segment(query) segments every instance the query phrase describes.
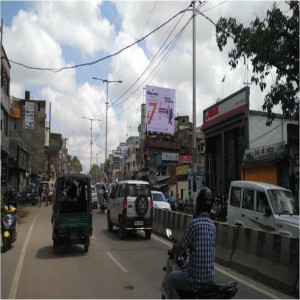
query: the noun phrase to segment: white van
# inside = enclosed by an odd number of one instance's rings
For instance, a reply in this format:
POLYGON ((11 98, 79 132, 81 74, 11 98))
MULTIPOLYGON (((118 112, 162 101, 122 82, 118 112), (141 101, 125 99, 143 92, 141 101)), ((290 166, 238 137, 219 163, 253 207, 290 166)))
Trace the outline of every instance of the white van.
POLYGON ((291 191, 275 185, 260 182, 248 181, 233 181, 231 184, 228 199, 227 224, 232 225, 237 225, 284 235, 292 237, 299 238, 299 205, 294 199, 291 191))

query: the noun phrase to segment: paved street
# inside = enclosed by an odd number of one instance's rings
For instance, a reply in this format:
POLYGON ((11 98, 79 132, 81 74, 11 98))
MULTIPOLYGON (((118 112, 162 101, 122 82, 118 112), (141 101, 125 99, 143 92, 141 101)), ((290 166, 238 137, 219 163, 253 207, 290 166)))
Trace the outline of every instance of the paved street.
MULTIPOLYGON (((111 233, 106 230, 106 215, 100 214, 98 209, 94 210, 93 223, 94 231, 88 253, 84 253, 83 246, 60 247, 58 256, 53 255, 51 232, 51 219, 52 205, 48 207, 29 207, 25 209, 29 211, 27 216, 21 219, 18 225, 18 240, 8 252, 2 254, 1 275, 1 298, 45 299, 54 298, 62 299, 113 298, 161 298, 160 286, 163 276, 162 268, 166 261, 166 253, 170 243, 155 235, 149 240, 145 240, 143 232, 129 235, 125 241, 119 240, 116 228, 111 233)), ((236 298, 242 299, 265 298, 293 298, 277 292, 243 276, 216 264, 217 275, 216 280, 224 281, 239 280, 238 286, 239 290, 236 298)))

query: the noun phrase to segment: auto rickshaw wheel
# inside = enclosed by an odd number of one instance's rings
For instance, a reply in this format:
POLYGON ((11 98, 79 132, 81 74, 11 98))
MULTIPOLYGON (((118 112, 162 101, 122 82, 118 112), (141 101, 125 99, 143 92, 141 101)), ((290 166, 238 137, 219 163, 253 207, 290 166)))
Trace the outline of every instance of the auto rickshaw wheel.
POLYGON ((84 252, 88 252, 89 247, 90 243, 90 238, 88 237, 87 236, 84 244, 84 252))
POLYGON ((57 240, 53 240, 53 247, 54 255, 57 255, 58 253, 58 248, 59 244, 57 240))

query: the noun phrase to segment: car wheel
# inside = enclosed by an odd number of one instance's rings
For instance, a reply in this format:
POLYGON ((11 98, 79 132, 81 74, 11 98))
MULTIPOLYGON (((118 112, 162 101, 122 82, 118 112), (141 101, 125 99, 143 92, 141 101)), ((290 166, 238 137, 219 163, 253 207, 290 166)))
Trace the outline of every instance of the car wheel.
POLYGON ((149 204, 148 201, 148 197, 144 194, 140 194, 136 199, 135 204, 135 208, 138 215, 143 216, 147 213, 149 204))
POLYGON ((108 211, 107 216, 107 222, 108 230, 110 233, 113 229, 113 225, 111 221, 110 220, 110 215, 108 211))
POLYGON ((151 237, 151 235, 152 231, 150 230, 145 230, 145 235, 146 239, 150 239, 151 237))
POLYGON ((120 239, 124 239, 126 234, 126 231, 123 224, 122 219, 123 218, 120 218, 119 223, 119 230, 118 234, 120 239))

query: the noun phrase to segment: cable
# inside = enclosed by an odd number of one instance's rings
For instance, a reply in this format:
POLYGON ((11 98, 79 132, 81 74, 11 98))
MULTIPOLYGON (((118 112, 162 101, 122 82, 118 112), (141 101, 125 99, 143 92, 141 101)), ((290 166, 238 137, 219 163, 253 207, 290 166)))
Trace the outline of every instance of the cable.
POLYGON ((145 39, 163 27, 178 16, 180 14, 188 10, 189 10, 189 6, 188 8, 179 12, 164 23, 146 35, 140 39, 129 45, 114 53, 92 62, 74 65, 72 66, 67 66, 56 69, 57 68, 47 68, 35 67, 29 66, 19 62, 14 61, 10 59, 8 60, 11 62, 17 65, 23 66, 25 68, 34 70, 45 71, 50 71, 54 73, 56 73, 60 72, 64 70, 76 68, 85 66, 89 66, 100 62, 106 59, 110 58, 119 54, 125 50, 137 44, 145 39))

